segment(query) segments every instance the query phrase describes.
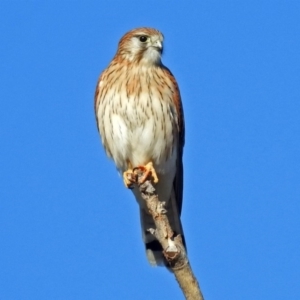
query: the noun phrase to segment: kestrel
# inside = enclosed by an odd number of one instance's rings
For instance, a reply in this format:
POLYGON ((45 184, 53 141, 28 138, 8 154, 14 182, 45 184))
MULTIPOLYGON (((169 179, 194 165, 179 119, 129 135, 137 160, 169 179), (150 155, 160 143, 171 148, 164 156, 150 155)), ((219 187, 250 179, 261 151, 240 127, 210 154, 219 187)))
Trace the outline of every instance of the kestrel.
POLYGON ((126 33, 120 40, 116 54, 108 66, 101 75, 98 81, 95 94, 95 111, 98 128, 101 136, 102 142, 107 154, 115 163, 117 168, 122 175, 126 187, 131 188, 140 208, 140 215, 143 240, 145 244, 148 260, 153 265, 161 265, 165 262, 162 252, 162 248, 156 238, 147 230, 156 227, 149 213, 132 176, 134 168, 141 168, 147 176, 151 176, 160 200, 166 202, 167 215, 175 235, 180 234, 184 242, 183 231, 180 218, 182 206, 183 184, 183 165, 182 160, 184 141, 184 117, 179 89, 176 81, 170 70, 162 64, 161 59, 163 48, 163 36, 161 32, 152 28, 137 28, 126 33))

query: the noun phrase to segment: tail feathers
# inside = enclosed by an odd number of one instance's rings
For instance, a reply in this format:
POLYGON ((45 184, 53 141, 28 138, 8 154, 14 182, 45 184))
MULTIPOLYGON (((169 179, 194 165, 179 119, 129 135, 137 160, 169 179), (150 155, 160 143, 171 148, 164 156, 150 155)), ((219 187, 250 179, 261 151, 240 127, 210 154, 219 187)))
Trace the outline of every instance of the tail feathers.
MULTIPOLYGON (((155 229, 155 225, 151 215, 142 208, 141 207, 140 213, 142 232, 143 240, 145 244, 146 249, 146 253, 149 263, 154 266, 161 266, 166 265, 166 261, 164 256, 162 252, 163 250, 161 245, 156 239, 156 238, 147 230, 151 228, 155 229)), ((184 236, 182 226, 175 199, 175 197, 171 197, 170 201, 168 201, 166 209, 167 209, 167 214, 170 224, 175 236, 180 234, 182 238, 183 244, 186 248, 184 236)))

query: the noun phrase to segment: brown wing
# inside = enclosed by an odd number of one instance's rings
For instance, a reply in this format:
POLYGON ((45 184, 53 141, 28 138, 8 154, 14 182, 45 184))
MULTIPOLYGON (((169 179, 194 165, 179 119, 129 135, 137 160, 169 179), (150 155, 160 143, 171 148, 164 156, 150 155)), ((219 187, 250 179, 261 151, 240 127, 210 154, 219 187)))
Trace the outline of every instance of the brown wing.
POLYGON ((185 141, 185 129, 184 116, 180 93, 178 85, 175 78, 171 72, 168 68, 164 67, 167 72, 169 77, 172 81, 175 88, 173 95, 173 101, 175 105, 178 118, 178 147, 177 152, 178 150, 177 161, 177 167, 176 174, 173 185, 176 197, 176 200, 179 216, 181 215, 182 206, 183 198, 183 163, 182 159, 183 155, 183 149, 185 141))
POLYGON ((102 73, 99 78, 97 82, 94 98, 94 110, 97 124, 98 132, 99 130, 99 124, 98 115, 97 113, 99 105, 100 99, 100 83, 102 79, 103 75, 103 73, 102 73))
POLYGON ((176 197, 176 203, 177 201, 179 215, 181 215, 183 196, 183 149, 185 141, 185 133, 184 116, 180 97, 179 90, 178 91, 178 106, 177 104, 178 110, 178 115, 180 119, 179 122, 180 125, 179 130, 179 139, 178 148, 177 163, 177 167, 176 174, 173 185, 176 197))

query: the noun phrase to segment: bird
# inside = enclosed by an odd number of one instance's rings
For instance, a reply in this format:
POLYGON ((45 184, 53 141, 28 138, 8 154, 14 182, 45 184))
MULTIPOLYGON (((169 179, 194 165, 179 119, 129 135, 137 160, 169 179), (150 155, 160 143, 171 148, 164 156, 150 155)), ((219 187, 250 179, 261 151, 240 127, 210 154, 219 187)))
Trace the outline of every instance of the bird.
POLYGON ((185 129, 183 109, 179 88, 176 80, 171 72, 162 62, 164 36, 159 30, 147 27, 141 27, 129 31, 120 39, 116 53, 106 69, 101 73, 96 86, 94 106, 98 130, 107 156, 113 160, 124 181, 125 187, 131 189, 139 205, 142 236, 148 260, 152 266, 161 266, 166 265, 162 247, 155 237, 149 232, 149 228, 155 228, 154 222, 147 209, 146 205, 132 176, 133 170, 139 168, 145 172, 146 176, 151 178, 157 192, 159 200, 165 202, 168 218, 175 235, 181 235, 185 247, 185 242, 181 219, 183 191, 183 149, 185 141, 185 129))

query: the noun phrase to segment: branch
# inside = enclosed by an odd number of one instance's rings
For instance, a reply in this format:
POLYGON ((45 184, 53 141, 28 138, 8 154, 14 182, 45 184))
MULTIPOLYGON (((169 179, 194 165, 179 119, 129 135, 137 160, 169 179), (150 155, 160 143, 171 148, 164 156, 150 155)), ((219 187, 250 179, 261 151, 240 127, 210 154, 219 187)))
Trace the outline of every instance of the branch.
MULTIPOLYGON (((163 249, 163 253, 168 263, 168 268, 173 272, 186 299, 193 300, 204 300, 203 296, 196 278, 193 273, 180 235, 175 236, 170 224, 166 214, 166 210, 164 207, 165 203, 160 201, 159 201, 157 193, 151 181, 147 180, 143 183, 138 185, 142 197, 145 201, 150 214, 152 215, 156 228, 157 229, 148 229, 157 239, 160 243, 163 249)), ((143 172, 138 172, 137 175, 138 178, 137 182, 140 182, 140 180, 143 176, 143 172)))

